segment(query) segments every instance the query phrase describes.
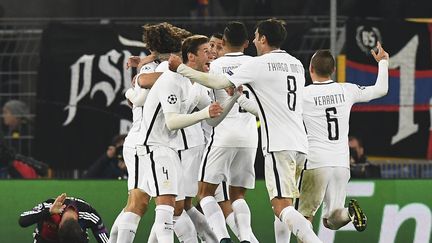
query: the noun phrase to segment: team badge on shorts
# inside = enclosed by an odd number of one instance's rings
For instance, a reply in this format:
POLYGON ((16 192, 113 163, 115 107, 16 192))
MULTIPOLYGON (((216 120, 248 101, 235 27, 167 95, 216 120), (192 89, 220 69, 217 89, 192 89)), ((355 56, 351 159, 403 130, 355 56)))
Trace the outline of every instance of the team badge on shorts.
POLYGON ((169 104, 175 104, 177 101, 177 97, 173 94, 172 94, 168 96, 167 100, 169 104))

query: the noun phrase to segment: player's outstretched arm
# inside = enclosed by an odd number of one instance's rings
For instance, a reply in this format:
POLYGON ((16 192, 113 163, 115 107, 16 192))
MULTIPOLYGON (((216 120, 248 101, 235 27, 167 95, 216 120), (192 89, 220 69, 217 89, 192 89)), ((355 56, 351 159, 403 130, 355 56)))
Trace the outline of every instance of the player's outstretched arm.
POLYGON ((379 42, 377 44, 377 52, 371 49, 371 54, 378 63, 378 73, 375 85, 371 86, 364 87, 360 92, 355 99, 355 102, 365 102, 374 99, 382 97, 386 95, 388 91, 388 65, 389 55, 383 48, 379 42))
POLYGON ((151 73, 142 73, 138 74, 136 80, 138 84, 141 88, 147 89, 151 89, 151 88, 159 77, 162 75, 162 72, 155 72, 151 73))
POLYGON ((179 73, 193 81, 201 84, 207 87, 215 89, 220 89, 225 88, 230 86, 234 86, 228 79, 225 75, 217 75, 198 71, 191 68, 182 63, 180 58, 176 55, 171 55, 169 59, 169 68, 171 71, 179 73))
POLYGON ((371 50, 371 53, 375 59, 378 63, 378 74, 377 79, 375 85, 371 88, 373 88, 373 92, 371 98, 371 99, 375 99, 386 95, 388 91, 388 65, 389 55, 383 48, 380 43, 381 42, 377 42, 377 48, 378 52, 376 54, 374 50, 371 50))
POLYGON ((206 119, 207 124, 214 127, 218 125, 226 116, 232 108, 234 104, 235 104, 237 100, 241 95, 242 93, 236 90, 236 91, 233 96, 232 96, 228 99, 222 104, 223 111, 220 115, 210 119, 206 119))
POLYGON ((258 111, 258 104, 253 100, 247 98, 246 95, 241 95, 237 101, 238 105, 248 112, 256 116, 257 117, 259 116, 258 111))
POLYGON ((165 113, 164 114, 167 127, 170 130, 176 130, 190 126, 195 124, 203 120, 215 117, 221 115, 223 111, 222 107, 216 102, 212 103, 212 104, 197 112, 194 112, 190 114, 183 114, 171 112, 165 113))

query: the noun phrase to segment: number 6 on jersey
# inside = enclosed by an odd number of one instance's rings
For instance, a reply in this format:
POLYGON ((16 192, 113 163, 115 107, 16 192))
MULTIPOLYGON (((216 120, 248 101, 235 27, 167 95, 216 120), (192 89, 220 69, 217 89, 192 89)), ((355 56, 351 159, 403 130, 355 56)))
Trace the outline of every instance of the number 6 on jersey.
POLYGON ((331 140, 338 140, 339 138, 339 129, 338 122, 337 118, 333 117, 332 119, 331 115, 336 115, 337 113, 337 111, 335 107, 330 107, 325 110, 326 114, 328 131, 328 139, 331 140), (334 125, 334 135, 333 137, 332 130, 332 122, 334 125))

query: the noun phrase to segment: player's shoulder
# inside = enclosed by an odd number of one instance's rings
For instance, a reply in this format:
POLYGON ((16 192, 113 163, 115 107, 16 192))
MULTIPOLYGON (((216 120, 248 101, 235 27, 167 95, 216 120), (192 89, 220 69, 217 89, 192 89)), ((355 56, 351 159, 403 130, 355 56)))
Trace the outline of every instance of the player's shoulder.
POLYGON ((164 61, 158 64, 156 70, 155 68, 155 72, 164 72, 168 70, 169 70, 169 66, 168 61, 164 61))
POLYGON ((155 72, 156 68, 157 70, 158 65, 157 63, 153 61, 153 62, 148 63, 142 66, 139 72, 140 74, 143 73, 151 73, 155 72))
POLYGON ((363 86, 353 83, 347 82, 343 82, 345 83, 340 83, 343 88, 347 90, 354 91, 364 90, 365 88, 365 86, 363 86))

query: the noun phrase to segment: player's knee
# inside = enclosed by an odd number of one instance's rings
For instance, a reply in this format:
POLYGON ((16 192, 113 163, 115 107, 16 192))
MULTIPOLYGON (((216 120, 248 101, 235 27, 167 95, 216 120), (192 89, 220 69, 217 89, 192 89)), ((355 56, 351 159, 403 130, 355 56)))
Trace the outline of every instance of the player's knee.
POLYGON ((192 206, 192 198, 186 198, 186 200, 184 202, 184 210, 188 211, 188 210, 192 208, 193 204, 192 206))
POLYGON ((231 202, 233 202, 239 199, 244 199, 246 192, 247 189, 238 187, 230 187, 230 196, 231 202))
POLYGON ((180 216, 182 213, 184 209, 184 201, 178 201, 175 203, 174 216, 180 216))
POLYGON ((148 204, 148 201, 142 200, 142 198, 138 197, 132 197, 128 202, 127 206, 125 207, 125 211, 127 211, 132 212, 141 216, 146 212, 148 204))

